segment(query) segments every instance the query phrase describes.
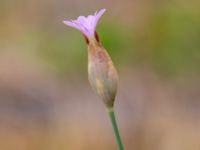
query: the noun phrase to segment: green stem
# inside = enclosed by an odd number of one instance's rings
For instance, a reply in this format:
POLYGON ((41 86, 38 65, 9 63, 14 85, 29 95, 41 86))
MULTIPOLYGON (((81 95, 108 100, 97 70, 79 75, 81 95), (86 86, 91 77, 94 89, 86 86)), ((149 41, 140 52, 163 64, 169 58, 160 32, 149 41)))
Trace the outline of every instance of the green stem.
POLYGON ((115 117, 115 112, 114 114, 113 108, 109 108, 108 111, 109 115, 112 125, 115 135, 119 148, 119 150, 123 150, 124 149, 123 146, 122 141, 120 137, 119 131, 117 125, 115 117))

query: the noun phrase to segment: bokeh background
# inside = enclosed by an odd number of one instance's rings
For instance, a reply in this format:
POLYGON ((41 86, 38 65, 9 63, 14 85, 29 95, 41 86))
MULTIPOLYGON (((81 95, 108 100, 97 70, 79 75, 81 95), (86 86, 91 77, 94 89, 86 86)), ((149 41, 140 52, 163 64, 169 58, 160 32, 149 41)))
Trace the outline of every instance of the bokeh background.
POLYGON ((103 150, 116 150, 117 147, 109 119, 103 104, 90 87, 87 78, 87 47, 80 32, 65 26, 61 21, 75 18, 80 15, 88 15, 102 8, 107 8, 106 12, 98 24, 97 31, 104 46, 110 54, 118 70, 120 77, 119 89, 115 104, 115 110, 119 127, 123 141, 126 150, 200 150, 200 8, 200 1, 194 0, 173 0, 167 1, 159 0, 83 0, 0 0, 0 150, 103 150))

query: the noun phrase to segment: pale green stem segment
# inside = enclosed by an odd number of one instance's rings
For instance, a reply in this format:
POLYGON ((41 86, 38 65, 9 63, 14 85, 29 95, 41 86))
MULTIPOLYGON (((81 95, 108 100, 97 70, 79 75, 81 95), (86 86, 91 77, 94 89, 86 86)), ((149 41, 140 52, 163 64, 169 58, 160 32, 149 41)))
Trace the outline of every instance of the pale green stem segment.
POLYGON ((116 119, 115 118, 115 114, 113 110, 113 108, 108 108, 108 111, 109 115, 112 125, 115 135, 119 148, 119 150, 123 150, 124 149, 123 146, 122 141, 120 137, 119 131, 117 125, 116 119))

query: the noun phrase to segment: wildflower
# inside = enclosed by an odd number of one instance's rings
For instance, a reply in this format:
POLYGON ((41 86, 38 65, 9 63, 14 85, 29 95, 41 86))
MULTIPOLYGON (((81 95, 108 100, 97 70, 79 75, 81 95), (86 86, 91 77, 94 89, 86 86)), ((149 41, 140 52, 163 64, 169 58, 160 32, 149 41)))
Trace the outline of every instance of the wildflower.
POLYGON ((123 145, 120 136, 115 118, 115 113, 114 115, 113 107, 117 90, 118 75, 111 59, 109 55, 105 49, 102 45, 97 34, 96 29, 97 24, 100 18, 103 14, 105 11, 105 9, 101 9, 100 11, 95 13, 94 15, 90 15, 86 17, 82 16, 79 17, 75 20, 68 21, 64 21, 64 23, 68 26, 72 27, 81 31, 85 39, 88 46, 88 70, 89 80, 92 87, 101 98, 105 104, 108 110, 109 116, 111 120, 114 131, 119 148, 119 150, 123 150, 123 145))
POLYGON ((75 20, 68 21, 64 21, 64 24, 79 30, 82 32, 86 40, 86 42, 88 46, 88 68, 89 80, 91 85, 96 92, 101 98, 108 108, 112 108, 115 98, 117 90, 117 86, 118 78, 116 70, 111 59, 109 55, 102 45, 97 34, 96 29, 97 24, 100 18, 106 10, 105 9, 101 9, 100 11, 95 13, 94 15, 90 15, 86 17, 85 16, 81 16, 79 17, 75 20))

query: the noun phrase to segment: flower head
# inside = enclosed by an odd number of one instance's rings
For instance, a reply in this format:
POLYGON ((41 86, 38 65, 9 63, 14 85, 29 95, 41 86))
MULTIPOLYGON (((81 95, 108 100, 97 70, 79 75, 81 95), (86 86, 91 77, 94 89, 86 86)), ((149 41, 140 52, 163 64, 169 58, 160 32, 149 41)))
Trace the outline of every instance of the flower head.
POLYGON ((96 13, 94 15, 90 15, 86 17, 84 16, 80 16, 75 20, 67 21, 63 21, 65 25, 72 27, 80 31, 89 39, 95 36, 95 32, 97 24, 100 18, 106 10, 107 9, 102 9, 98 12, 94 12, 96 13))

